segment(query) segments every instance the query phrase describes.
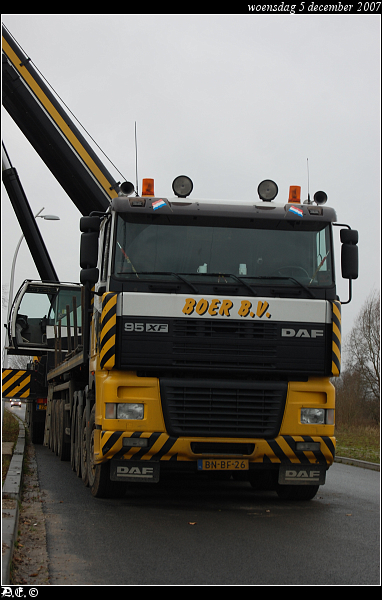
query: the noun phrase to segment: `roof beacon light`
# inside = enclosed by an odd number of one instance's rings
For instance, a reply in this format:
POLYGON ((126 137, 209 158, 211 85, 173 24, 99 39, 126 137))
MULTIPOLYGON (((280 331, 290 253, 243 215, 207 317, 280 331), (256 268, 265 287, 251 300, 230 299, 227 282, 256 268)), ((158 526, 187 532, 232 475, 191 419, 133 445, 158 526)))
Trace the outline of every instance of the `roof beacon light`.
POLYGON ((301 203, 301 186, 290 186, 289 191, 289 196, 288 203, 301 203))
POLYGON ((147 178, 142 180, 142 196, 150 196, 154 197, 154 179, 147 178))
POLYGON ((264 180, 259 184, 257 189, 259 197, 264 201, 271 201, 277 196, 278 192, 278 186, 274 181, 270 180, 264 180))
POLYGON ((175 178, 172 184, 172 188, 176 196, 181 197, 179 198, 184 198, 190 195, 193 189, 193 185, 192 181, 189 177, 185 176, 179 176, 175 178))
POLYGON ((327 201, 327 195, 326 193, 322 191, 319 191, 314 194, 314 201, 319 205, 325 204, 327 201))

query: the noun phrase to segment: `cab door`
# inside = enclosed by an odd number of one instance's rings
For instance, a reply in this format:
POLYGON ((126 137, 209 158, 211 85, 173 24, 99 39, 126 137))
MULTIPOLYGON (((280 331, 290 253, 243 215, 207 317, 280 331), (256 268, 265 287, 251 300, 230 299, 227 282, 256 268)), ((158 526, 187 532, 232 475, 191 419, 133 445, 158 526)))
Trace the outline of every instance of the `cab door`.
POLYGON ((70 336, 74 335, 73 326, 77 324, 77 334, 80 334, 81 320, 81 286, 73 284, 54 284, 28 280, 23 283, 16 296, 11 310, 8 328, 9 350, 14 354, 34 355, 38 356, 47 352, 54 352, 58 326, 60 325, 62 339, 66 338, 66 343, 63 344, 63 350, 67 350, 67 307, 69 307, 70 323, 70 336))

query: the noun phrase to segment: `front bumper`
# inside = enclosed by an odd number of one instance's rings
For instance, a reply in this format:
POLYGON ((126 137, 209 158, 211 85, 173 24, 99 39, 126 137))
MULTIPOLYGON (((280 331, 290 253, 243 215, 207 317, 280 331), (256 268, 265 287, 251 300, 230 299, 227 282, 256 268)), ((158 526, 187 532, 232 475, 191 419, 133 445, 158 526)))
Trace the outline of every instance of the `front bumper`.
POLYGON ((95 462, 99 464, 113 458, 129 461, 161 461, 176 462, 181 470, 182 464, 193 462, 196 466, 197 459, 210 457, 223 458, 242 457, 248 459, 250 469, 294 464, 299 465, 309 464, 324 465, 328 468, 334 461, 335 451, 335 437, 298 435, 291 436, 283 435, 270 440, 258 439, 242 439, 238 440, 211 438, 195 438, 173 437, 161 432, 142 432, 106 431, 96 430, 95 449, 95 462), (319 442, 319 449, 306 451, 298 450, 296 446, 298 442, 319 442))

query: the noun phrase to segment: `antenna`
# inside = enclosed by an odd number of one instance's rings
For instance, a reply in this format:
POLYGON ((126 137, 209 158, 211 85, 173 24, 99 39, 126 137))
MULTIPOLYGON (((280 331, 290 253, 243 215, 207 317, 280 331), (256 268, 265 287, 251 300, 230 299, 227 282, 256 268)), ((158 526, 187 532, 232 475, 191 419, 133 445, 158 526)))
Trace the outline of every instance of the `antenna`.
POLYGON ((310 199, 310 190, 309 173, 309 160, 307 157, 307 174, 308 192, 308 199, 305 201, 303 202, 306 204, 312 204, 311 200, 310 199))
POLYGON ((135 120, 135 161, 136 179, 136 196, 139 196, 138 189, 138 173, 137 154, 137 124, 135 120))

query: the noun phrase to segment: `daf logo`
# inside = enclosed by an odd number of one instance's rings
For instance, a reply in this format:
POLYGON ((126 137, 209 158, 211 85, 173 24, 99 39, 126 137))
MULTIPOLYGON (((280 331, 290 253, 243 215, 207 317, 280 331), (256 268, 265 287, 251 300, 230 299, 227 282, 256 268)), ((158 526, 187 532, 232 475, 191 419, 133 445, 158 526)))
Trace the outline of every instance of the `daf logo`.
POLYGON ((320 471, 310 470, 311 471, 304 470, 300 470, 298 471, 290 469, 292 470, 286 470, 285 477, 286 480, 291 479, 312 480, 314 480, 318 479, 320 475, 320 471))
POLYGON ((282 328, 281 333, 281 337, 288 337, 293 338, 291 337, 302 338, 316 338, 323 337, 324 333, 323 329, 312 329, 309 333, 308 329, 300 329, 296 330, 292 328, 282 328))
POLYGON ((146 477, 152 477, 154 470, 152 467, 144 467, 146 466, 140 467, 134 466, 130 467, 126 466, 117 466, 116 472, 118 476, 123 476, 146 477))

